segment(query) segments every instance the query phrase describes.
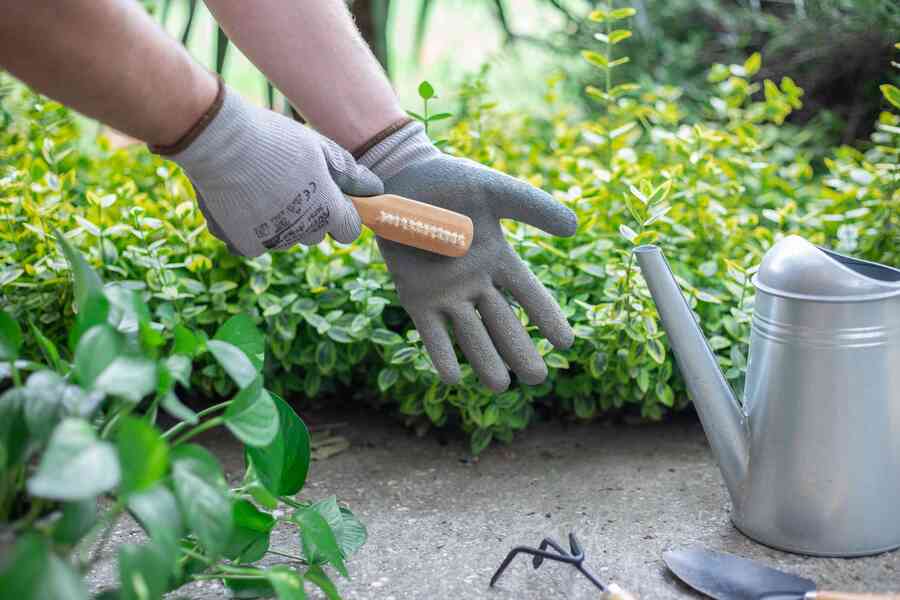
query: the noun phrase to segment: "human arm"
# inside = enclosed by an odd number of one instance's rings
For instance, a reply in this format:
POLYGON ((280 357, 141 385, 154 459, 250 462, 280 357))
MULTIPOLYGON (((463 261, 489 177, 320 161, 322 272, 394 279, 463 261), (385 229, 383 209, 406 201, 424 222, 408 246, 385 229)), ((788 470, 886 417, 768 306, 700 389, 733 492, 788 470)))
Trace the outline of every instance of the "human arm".
POLYGON ((0 64, 35 89, 143 141, 181 166, 193 184, 209 230, 237 253, 254 257, 268 250, 288 248, 296 243, 317 244, 326 233, 347 244, 360 234, 360 218, 342 192, 370 196, 382 192, 381 182, 367 170, 358 168, 351 155, 331 140, 283 116, 249 104, 194 61, 132 0, 32 0, 21 2, 11 0, 0 5, 0 64))
POLYGON ((38 91, 148 144, 166 145, 175 143, 201 116, 213 102, 217 89, 216 78, 197 63, 149 17, 138 2, 117 0, 27 0, 8 0, 0 3, 0 65, 38 91))
POLYGON ((390 125, 406 116, 382 69, 356 28, 343 0, 204 0, 228 36, 286 97, 316 130, 350 150, 355 149, 390 125))

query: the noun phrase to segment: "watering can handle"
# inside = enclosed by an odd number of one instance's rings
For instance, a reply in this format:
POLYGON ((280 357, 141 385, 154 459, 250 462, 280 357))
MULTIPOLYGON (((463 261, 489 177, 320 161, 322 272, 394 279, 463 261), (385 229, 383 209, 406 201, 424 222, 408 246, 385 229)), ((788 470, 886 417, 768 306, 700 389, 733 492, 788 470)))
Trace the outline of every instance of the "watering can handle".
POLYGON ((861 593, 850 593, 831 591, 815 591, 806 593, 805 600, 900 600, 900 594, 889 593, 887 594, 861 593))

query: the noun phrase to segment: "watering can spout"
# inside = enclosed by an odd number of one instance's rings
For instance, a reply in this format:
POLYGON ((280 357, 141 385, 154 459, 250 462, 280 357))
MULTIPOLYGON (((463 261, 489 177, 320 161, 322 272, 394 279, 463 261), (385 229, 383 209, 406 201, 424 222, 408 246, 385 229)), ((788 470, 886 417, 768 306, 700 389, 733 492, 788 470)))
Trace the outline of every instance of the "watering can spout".
POLYGON ((721 370, 659 247, 651 245, 643 245, 634 249, 638 263, 656 305, 679 367, 725 481, 733 503, 739 507, 740 490, 747 473, 749 442, 745 416, 721 370))

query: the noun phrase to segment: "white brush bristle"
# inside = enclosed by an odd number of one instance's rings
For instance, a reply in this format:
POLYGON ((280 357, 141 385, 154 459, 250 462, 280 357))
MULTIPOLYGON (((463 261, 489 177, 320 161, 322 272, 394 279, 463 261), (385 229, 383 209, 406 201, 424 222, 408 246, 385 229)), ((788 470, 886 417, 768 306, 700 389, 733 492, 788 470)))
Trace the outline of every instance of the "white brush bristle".
POLYGON ((413 232, 416 234, 434 239, 440 240, 449 244, 464 247, 466 246, 466 239, 464 234, 451 231, 445 228, 402 216, 398 214, 382 210, 378 218, 378 222, 394 227, 413 232))

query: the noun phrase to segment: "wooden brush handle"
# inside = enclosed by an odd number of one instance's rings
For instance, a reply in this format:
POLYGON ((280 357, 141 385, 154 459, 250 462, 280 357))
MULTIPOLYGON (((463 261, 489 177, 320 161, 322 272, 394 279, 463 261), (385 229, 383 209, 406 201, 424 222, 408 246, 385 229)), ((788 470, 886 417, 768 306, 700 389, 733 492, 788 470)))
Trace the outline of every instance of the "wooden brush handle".
POLYGON ((364 224, 380 236, 401 244, 418 248, 445 256, 460 257, 467 253, 472 242, 473 230, 472 220, 465 215, 400 196, 388 194, 369 197, 349 196, 364 224))
POLYGON ((890 593, 886 594, 864 593, 850 593, 831 591, 815 591, 806 593, 805 600, 900 600, 900 594, 890 593))

